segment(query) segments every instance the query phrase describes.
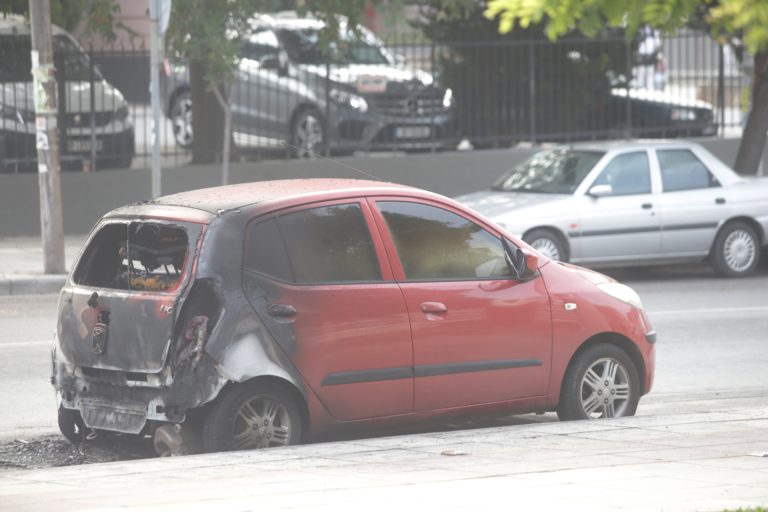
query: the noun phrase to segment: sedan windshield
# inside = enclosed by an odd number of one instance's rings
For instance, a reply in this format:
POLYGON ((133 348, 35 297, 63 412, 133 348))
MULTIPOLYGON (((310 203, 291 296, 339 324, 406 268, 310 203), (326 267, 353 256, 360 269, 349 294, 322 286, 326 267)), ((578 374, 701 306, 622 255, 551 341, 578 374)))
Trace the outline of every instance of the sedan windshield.
POLYGON ((606 153, 597 151, 579 151, 566 149, 543 150, 533 155, 530 159, 516 167, 506 174, 493 186, 494 190, 522 192, 562 194, 572 194, 594 166, 602 157, 606 153))
POLYGON ((331 63, 344 65, 355 64, 375 65, 384 64, 388 65, 392 63, 387 51, 377 43, 376 38, 365 32, 356 34, 351 31, 342 29, 339 40, 330 42, 327 49, 323 49, 319 30, 313 29, 302 29, 298 30, 284 30, 281 35, 285 46, 292 60, 299 64, 323 64, 330 60, 331 63))

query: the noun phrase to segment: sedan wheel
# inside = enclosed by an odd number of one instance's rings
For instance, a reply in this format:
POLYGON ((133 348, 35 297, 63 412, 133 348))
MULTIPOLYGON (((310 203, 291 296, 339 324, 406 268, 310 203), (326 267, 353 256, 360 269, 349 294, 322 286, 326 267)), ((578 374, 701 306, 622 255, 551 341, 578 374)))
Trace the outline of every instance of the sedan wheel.
POLYGON ((324 153, 324 129, 320 114, 313 109, 309 109, 299 114, 294 123, 292 129, 292 139, 293 153, 296 158, 313 158, 324 153))
POLYGON ((718 235, 715 241, 712 254, 712 263, 715 270, 721 275, 728 277, 739 277, 751 274, 756 268, 759 261, 761 248, 756 233, 749 225, 739 222, 735 222, 724 227, 718 235))
POLYGON ((266 383, 258 385, 238 386, 229 390, 216 402, 203 423, 203 443, 206 452, 255 449, 290 445, 298 443, 301 438, 301 421, 299 411, 292 397, 280 387, 266 383))
POLYGON ((563 420, 610 418, 634 415, 639 400, 640 388, 637 372, 633 363, 623 350, 613 345, 599 344, 591 347, 574 359, 564 379, 558 415, 563 420))
POLYGON ((536 229, 525 235, 524 240, 535 249, 543 255, 552 260, 559 261, 568 261, 564 250, 563 244, 555 234, 550 231, 543 229, 536 229))
POLYGON ((183 148, 190 148, 193 140, 192 121, 192 102, 190 93, 184 92, 179 95, 174 102, 171 111, 171 118, 175 140, 178 145, 183 148))

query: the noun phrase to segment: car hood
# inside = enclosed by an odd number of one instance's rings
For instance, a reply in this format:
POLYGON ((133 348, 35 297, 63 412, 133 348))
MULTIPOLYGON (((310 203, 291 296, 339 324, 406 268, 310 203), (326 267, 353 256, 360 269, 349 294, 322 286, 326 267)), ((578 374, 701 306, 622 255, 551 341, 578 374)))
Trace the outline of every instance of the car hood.
POLYGON ((649 89, 628 89, 621 87, 611 89, 612 96, 616 98, 626 98, 628 94, 630 100, 647 103, 653 103, 667 105, 673 107, 682 107, 702 109, 713 109, 712 105, 703 101, 693 99, 666 91, 661 91, 649 89))
MULTIPOLYGON (((434 81, 431 75, 421 70, 413 70, 387 65, 368 65, 355 64, 342 66, 335 65, 330 68, 330 79, 335 83, 347 85, 355 85, 361 77, 375 77, 385 79, 387 83, 392 82, 412 85, 418 87, 428 87, 433 85, 434 81)), ((299 69, 305 73, 324 78, 326 77, 326 65, 300 65, 299 69)))
MULTIPOLYGON (((21 110, 34 111, 33 83, 29 82, 0 83, 0 103, 21 110)), ((67 81, 65 86, 66 90, 66 113, 90 113, 91 86, 89 82, 78 81, 67 81)), ((126 105, 123 95, 105 80, 94 82, 93 91, 95 110, 99 112, 116 110, 126 105)))
POLYGON ((552 194, 517 192, 506 192, 491 190, 487 190, 461 196, 454 198, 458 201, 487 217, 493 220, 498 220, 513 211, 520 215, 522 210, 531 210, 542 205, 547 205, 548 209, 558 203, 571 198, 573 196, 562 194, 552 194))

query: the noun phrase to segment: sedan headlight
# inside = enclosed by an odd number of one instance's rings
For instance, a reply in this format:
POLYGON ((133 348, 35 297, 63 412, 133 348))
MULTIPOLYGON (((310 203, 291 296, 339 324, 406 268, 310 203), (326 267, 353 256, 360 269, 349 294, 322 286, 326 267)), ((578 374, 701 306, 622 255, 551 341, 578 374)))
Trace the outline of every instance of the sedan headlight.
POLYGON ((670 115, 671 119, 677 121, 696 121, 696 113, 693 109, 677 108, 673 108, 670 115))
POLYGON ((329 92, 329 96, 337 103, 348 107, 352 109, 363 113, 368 110, 368 105, 366 100, 361 96, 339 89, 331 89, 329 92))
POLYGON ((444 93, 442 101, 442 104, 444 108, 449 108, 453 106, 454 102, 454 98, 452 90, 453 89, 447 88, 444 93))
POLYGON ((615 282, 606 282, 597 284, 598 288, 609 295, 625 303, 638 309, 643 309, 641 300, 638 294, 631 287, 615 282))

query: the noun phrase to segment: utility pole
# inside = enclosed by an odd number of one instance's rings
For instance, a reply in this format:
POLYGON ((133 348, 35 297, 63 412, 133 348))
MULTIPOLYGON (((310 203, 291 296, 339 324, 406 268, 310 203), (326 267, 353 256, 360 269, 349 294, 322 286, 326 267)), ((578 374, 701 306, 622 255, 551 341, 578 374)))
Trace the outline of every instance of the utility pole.
POLYGON ((159 54, 159 19, 161 6, 159 0, 149 0, 150 24, 151 37, 150 40, 151 45, 150 62, 150 77, 151 103, 153 126, 152 140, 151 191, 152 199, 161 195, 161 174, 160 151, 160 114, 159 91, 159 67, 160 63, 159 54))
POLYGON ((50 6, 50 0, 29 0, 32 47, 31 55, 35 117, 36 138, 40 199, 40 211, 42 246, 44 259, 44 272, 48 274, 65 273, 65 267, 59 145, 57 126, 57 89, 53 60, 50 6))

